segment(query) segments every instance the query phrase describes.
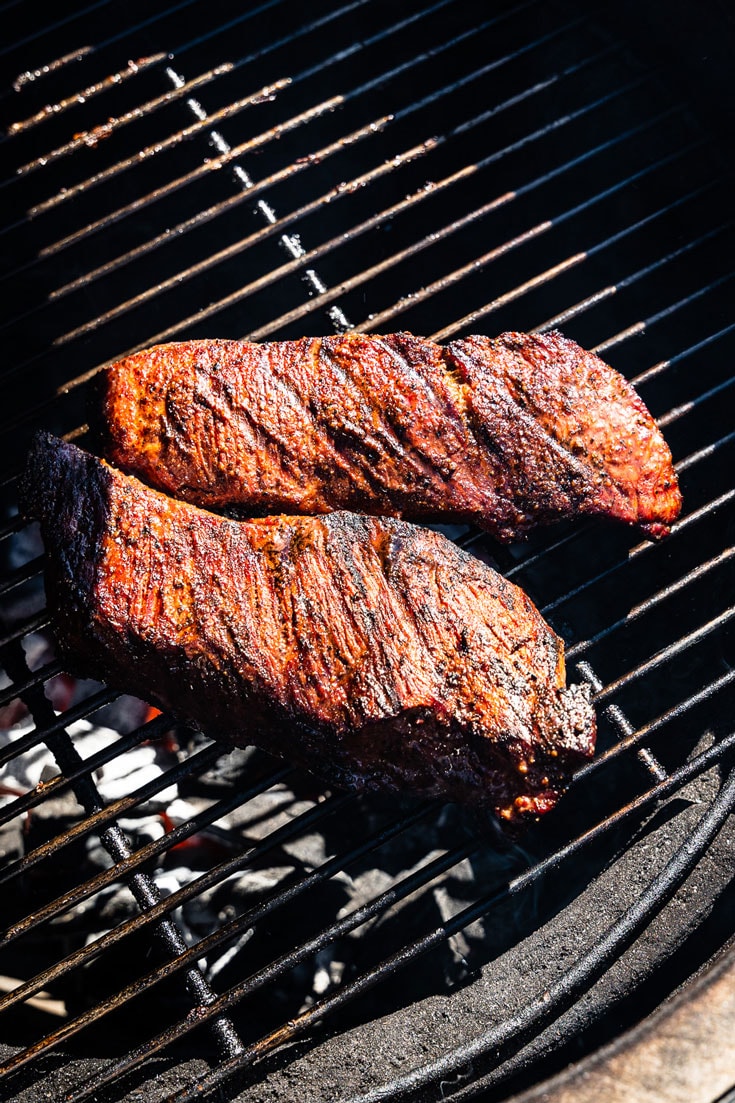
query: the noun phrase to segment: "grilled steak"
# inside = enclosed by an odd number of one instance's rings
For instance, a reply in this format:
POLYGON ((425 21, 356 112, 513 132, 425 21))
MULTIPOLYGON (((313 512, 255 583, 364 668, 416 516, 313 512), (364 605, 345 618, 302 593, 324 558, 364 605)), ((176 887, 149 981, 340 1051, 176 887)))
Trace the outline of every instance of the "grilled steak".
POLYGON ((644 404, 624 378, 597 357, 556 333, 538 336, 509 333, 498 338, 472 337, 443 346, 403 333, 380 337, 352 334, 257 345, 243 341, 203 340, 157 346, 124 359, 105 372, 103 405, 107 455, 115 464, 176 496, 209 508, 236 508, 246 513, 321 513, 341 508, 414 519, 453 519, 473 522, 503 541, 519 537, 537 525, 576 515, 602 515, 640 526, 651 537, 663 536, 680 510, 680 496, 669 449, 644 404))
POLYGON ((565 688, 564 647, 523 592, 439 534, 398 520, 338 512, 316 517, 277 516, 243 522, 212 514, 156 491, 75 446, 41 434, 32 449, 22 487, 24 513, 40 520, 47 553, 46 585, 57 641, 72 670, 155 702, 217 737, 239 744, 252 743, 318 773, 337 785, 429 794, 493 809, 506 818, 544 812, 554 805, 570 769, 594 752, 595 720, 586 687, 565 688))

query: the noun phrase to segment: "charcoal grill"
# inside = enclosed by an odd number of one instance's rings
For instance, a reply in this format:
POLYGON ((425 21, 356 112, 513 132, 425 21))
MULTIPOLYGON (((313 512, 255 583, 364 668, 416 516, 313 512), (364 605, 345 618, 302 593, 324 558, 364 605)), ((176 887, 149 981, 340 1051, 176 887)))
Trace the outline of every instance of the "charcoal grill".
MULTIPOLYGON (((731 88, 726 77, 735 29, 724 4, 667 6, 665 27, 646 4, 388 2, 266 0, 238 11, 224 3, 71 3, 42 22, 34 6, 4 3, 4 143, 2 288, 4 347, 1 629, 3 940, 0 946, 0 1092, 18 1100, 507 1099, 618 1037, 725 954, 733 932, 733 476, 731 88), (561 525, 507 548, 462 525, 446 532, 525 587, 567 644, 569 671, 593 685, 600 722, 599 750, 555 812, 517 837, 457 808, 336 793, 255 751, 231 752, 99 683, 72 681, 53 652, 41 581, 43 547, 17 514, 16 477, 33 431, 42 427, 86 445, 95 376, 102 366, 153 342, 194 336, 281 338, 349 329, 435 336, 557 328, 603 356, 635 383, 669 438, 684 492, 684 512, 667 541, 655 546, 602 521, 561 525)), ((733 1086, 718 1079, 707 1100, 733 1086)))

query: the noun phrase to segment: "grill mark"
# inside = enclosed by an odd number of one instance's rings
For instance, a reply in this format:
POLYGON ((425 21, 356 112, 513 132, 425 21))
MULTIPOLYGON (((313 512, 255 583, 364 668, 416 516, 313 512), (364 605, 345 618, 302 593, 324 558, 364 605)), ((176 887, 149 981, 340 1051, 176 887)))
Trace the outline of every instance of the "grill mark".
POLYGON ((488 454, 487 448, 483 444, 476 431, 475 420, 468 405, 468 394, 471 390, 471 386, 465 378, 460 378, 460 369, 464 366, 459 362, 453 363, 452 345, 446 347, 437 345, 440 352, 440 362, 445 374, 446 383, 454 396, 464 429, 470 441, 475 454, 492 464, 496 458, 488 454))
POLYGON ((413 634, 420 644, 424 670, 430 663, 432 668, 431 682, 437 691, 446 692, 446 679, 441 675, 428 638, 426 622, 417 615, 411 588, 405 584, 405 547, 403 539, 394 531, 389 536, 380 559, 384 577, 397 601, 404 616, 412 626, 413 634), (395 580, 396 567, 400 576, 401 585, 395 580), (387 565, 393 578, 388 579, 386 572, 387 565))
MULTIPOLYGON (((222 432, 227 433, 228 423, 241 422, 248 426, 253 440, 253 455, 255 459, 256 482, 257 486, 251 498, 269 494, 266 481, 261 474, 263 470, 269 471, 268 466, 263 463, 259 448, 259 442, 271 443, 279 457, 288 456, 288 435, 276 433, 274 426, 266 420, 257 417, 249 405, 239 405, 235 407, 226 392, 226 383, 222 386, 227 400, 226 413, 218 405, 212 389, 213 380, 211 371, 205 378, 210 388, 210 393, 197 392, 197 400, 200 405, 205 406, 212 412, 215 437, 222 432)), ((215 456, 210 469, 210 478, 216 488, 217 465, 215 456)), ((205 456, 199 461, 200 467, 205 468, 205 456)))
MULTIPOLYGON (((508 666, 489 646, 483 649, 483 660, 491 659, 487 665, 498 681, 506 686, 505 713, 515 717, 517 730, 498 733, 498 745, 493 745, 491 749, 499 762, 505 761, 501 748, 505 737, 521 738, 523 733, 528 733, 531 721, 529 715, 530 710, 524 694, 515 688, 519 682, 522 688, 527 685, 527 679, 521 667, 508 652, 507 640, 484 620, 484 626, 495 640, 501 653, 508 653, 508 666), (512 673, 507 667, 512 666, 512 673)), ((404 614, 409 618, 421 643, 426 659, 432 658, 437 690, 448 710, 454 708, 455 703, 462 695, 461 684, 464 679, 460 676, 459 692, 448 684, 447 673, 441 671, 432 656, 436 648, 436 640, 429 632, 429 624, 410 598, 410 590, 396 589, 404 614)), ((449 608, 449 604, 440 597, 440 592, 446 588, 438 584, 440 569, 437 565, 432 565, 434 585, 427 585, 427 592, 436 601, 449 608)), ((446 645, 442 651, 445 668, 452 668, 452 655, 446 645)), ((463 724, 463 729, 471 730, 473 725, 463 724)), ((437 633, 444 637, 446 632, 437 633)))
MULTIPOLYGON (((359 472, 362 476, 366 485, 360 488, 364 492, 371 493, 374 501, 379 503, 391 498, 390 492, 379 473, 371 464, 369 455, 362 456, 358 451, 350 452, 349 458, 344 457, 337 439, 338 434, 344 431, 329 423, 320 423, 315 413, 314 419, 322 433, 328 437, 332 448, 342 456, 345 471, 349 477, 359 472)), ((363 427, 358 422, 351 431, 351 436, 356 442, 367 439, 366 425, 372 424, 373 405, 370 401, 370 393, 365 391, 334 353, 329 342, 320 339, 314 365, 316 379, 319 372, 321 358, 327 359, 332 369, 345 385, 345 390, 347 394, 351 385, 353 394, 358 394, 369 414, 363 427)), ((399 442, 394 442, 386 435, 385 442, 391 449, 393 455, 405 459, 406 454, 399 442)), ((371 450, 380 453, 379 446, 370 444, 371 450)), ((328 497, 330 489, 326 482, 323 489, 328 497)))
MULTIPOLYGON (((577 457, 573 455, 532 415, 527 412, 510 389, 504 377, 497 372, 490 350, 483 349, 488 364, 491 368, 494 386, 498 387, 498 392, 508 400, 517 421, 530 431, 533 436, 549 445, 551 450, 562 463, 563 468, 573 470, 582 486, 575 493, 575 497, 584 498, 589 494, 590 474, 589 467, 577 457)), ((447 351, 464 365, 471 359, 458 347, 459 343, 451 343, 447 351)), ((470 408, 468 412, 468 419, 481 434, 484 428, 483 423, 470 408)), ((573 484, 567 484, 559 488, 569 493, 573 484)), ((470 391, 475 390, 474 384, 470 383, 470 391)), ((534 501, 532 496, 528 501, 532 505, 534 501)), ((486 452, 488 445, 481 445, 486 452)), ((491 433, 494 427, 490 426, 491 433)), ((520 498, 520 487, 518 491, 520 498)))
MULTIPOLYGON (((547 441, 566 457, 572 466, 576 466, 589 482, 598 471, 604 474, 605 469, 602 457, 588 451, 584 453, 584 461, 572 452, 566 445, 564 441, 555 436, 533 415, 527 415, 533 418, 534 422, 542 432, 547 441)), ((520 395, 524 401, 529 402, 528 393, 522 381, 514 378, 506 377, 506 386, 511 396, 517 403, 521 412, 525 412, 519 401, 516 397, 516 393, 520 395)), ((521 345, 520 354, 530 367, 536 369, 528 347, 521 345)))
MULTIPOLYGON (((232 597, 219 583, 219 576, 215 574, 207 579, 202 577, 200 591, 202 598, 207 597, 213 585, 219 590, 221 597, 215 612, 218 626, 224 629, 230 648, 229 655, 226 647, 223 643, 223 657, 228 676, 230 664, 229 656, 235 656, 238 668, 244 663, 251 672, 249 676, 267 692, 273 693, 274 685, 273 673, 262 660, 261 655, 256 646, 257 634, 255 630, 256 622, 264 623, 264 618, 260 614, 264 604, 259 596, 270 591, 269 580, 250 542, 224 532, 221 539, 213 541, 224 556, 228 556, 232 548, 235 559, 247 559, 248 573, 256 573, 256 577, 248 587, 247 598, 242 598, 244 572, 231 572, 231 577, 235 580, 237 600, 233 602, 232 597), (247 650, 243 649, 243 631, 234 618, 236 612, 245 617, 245 633, 247 637, 247 650)), ((203 608, 211 604, 211 600, 199 600, 195 607, 203 608)), ((268 617, 269 627, 273 622, 273 617, 268 617)), ((278 655, 284 654, 283 650, 279 648, 278 655)), ((200 628, 201 635, 205 629, 200 628)))
MULTIPOLYGON (((413 380, 430 400, 432 406, 438 413, 441 418, 446 418, 446 412, 441 406, 436 392, 430 383, 407 357, 385 338, 375 337, 374 341, 378 346, 386 351, 393 361, 397 362, 404 371, 407 377, 413 380)), ((443 470, 434 460, 431 456, 421 450, 420 446, 412 442, 410 453, 406 453, 416 464, 421 469, 427 471, 430 477, 438 474, 444 486, 456 469, 456 464, 449 466, 453 461, 447 456, 447 469, 443 470)), ((436 348, 430 342, 426 342, 427 347, 436 348)), ((440 455, 439 459, 445 458, 440 455)))
MULTIPOLYGON (((519 732, 528 732, 531 723, 529 698, 533 695, 528 692, 528 663, 519 661, 517 653, 525 645, 538 643, 537 638, 528 635, 519 640, 509 641, 507 634, 499 631, 490 618, 482 617, 484 628, 496 642, 497 646, 489 645, 483 649, 483 661, 490 659, 489 668, 495 672, 497 679, 505 684, 507 689, 506 710, 516 718, 518 732, 512 733, 517 739, 519 732), (506 656, 505 663, 500 656, 506 656)), ((491 606, 503 604, 516 623, 524 619, 519 613, 519 604, 523 605, 522 599, 513 600, 509 608, 499 593, 487 590, 477 578, 472 564, 462 563, 459 569, 462 584, 480 589, 481 596, 477 603, 484 608, 488 602, 491 606)), ((453 604, 443 596, 451 593, 455 587, 442 562, 432 565, 433 583, 431 594, 440 607, 453 611, 453 604)), ((455 619, 452 615, 449 624, 455 619)))
MULTIPOLYGON (((323 343, 322 350, 336 370, 339 377, 360 396, 369 414, 360 430, 363 436, 368 437, 366 426, 371 425, 377 442, 375 449, 379 454, 381 444, 387 455, 395 460, 397 486, 390 484, 390 475, 383 476, 369 466, 369 458, 354 456, 364 473, 381 492, 376 497, 377 502, 390 501, 391 512, 401 516, 400 500, 402 496, 412 494, 417 483, 422 489, 424 511, 441 511, 444 506, 441 495, 448 490, 448 479, 456 468, 445 474, 414 442, 406 443, 403 439, 406 423, 390 416, 390 403, 379 403, 380 393, 370 380, 366 380, 352 356, 339 357, 332 347, 341 339, 328 337, 323 343), (409 466, 416 480, 409 480, 401 469, 409 466), (374 412, 379 417, 378 425, 372 420, 374 412), (442 488, 438 494, 438 481, 442 488)), ((419 384, 422 391, 436 403, 436 396, 430 385, 399 352, 380 338, 371 338, 372 342, 380 348, 405 369, 405 374, 419 384)), ((355 433, 358 440, 361 433, 355 433)))
MULTIPOLYGON (((340 568, 348 575, 360 597, 360 602, 351 602, 350 615, 359 624, 362 638, 370 641, 372 653, 379 658, 373 662, 374 671, 370 672, 373 692, 381 694, 384 700, 383 711, 386 715, 397 714, 404 705, 397 687, 393 685, 394 674, 395 652, 388 649, 387 640, 381 631, 376 631, 376 615, 369 606, 369 595, 365 580, 367 561, 358 562, 357 554, 362 542, 353 538, 358 527, 365 536, 380 532, 383 527, 382 523, 361 518, 333 515, 332 530, 337 525, 344 526, 347 531, 340 534, 340 539, 329 542, 328 549, 334 543, 338 544, 338 556, 330 554, 330 563, 335 574, 340 568)), ((382 577, 385 588, 394 596, 394 590, 383 573, 382 577)), ((373 554, 382 566, 382 561, 373 548, 373 554)))
MULTIPOLYGON (((331 437, 327 427, 320 425, 310 407, 287 374, 285 357, 279 356, 279 343, 272 343, 264 346, 265 353, 272 372, 280 384, 283 391, 296 400, 296 405, 301 412, 305 423, 310 427, 312 439, 327 447, 330 462, 335 465, 348 477, 354 473, 353 465, 345 458, 335 441, 331 437)), ((320 338, 313 338, 308 340, 308 356, 314 368, 314 378, 317 378, 319 351, 322 342, 320 338)), ((312 467, 316 473, 319 469, 319 463, 312 460, 312 467)), ((289 447, 284 447, 284 455, 290 455, 289 447)), ((303 346, 306 344, 306 340, 294 344, 303 346)), ((328 494, 328 486, 322 489, 328 494)))
POLYGON ((585 491, 589 485, 591 472, 590 465, 568 451, 556 437, 531 414, 526 411, 503 380, 503 389, 515 407, 518 420, 533 431, 534 435, 546 442, 554 453, 567 465, 574 470, 584 485, 585 491))
MULTIPOLYGON (((509 665, 513 665, 515 675, 510 686, 508 665, 502 662, 500 655, 508 652, 508 641, 483 617, 483 626, 497 643, 499 654, 493 650, 491 644, 482 648, 482 660, 485 664, 490 657, 489 667, 497 682, 508 687, 507 710, 514 716, 520 730, 528 730, 529 725, 528 718, 523 716, 516 704, 518 700, 514 684, 519 674, 518 667, 509 653, 509 665)), ((446 588, 439 583, 439 576, 444 574, 437 565, 433 565, 432 570, 434 585, 429 587, 432 597, 444 607, 448 607, 446 601, 439 596, 446 588)), ((428 626, 424 617, 418 617, 411 608, 411 614, 428 651, 430 646, 428 635, 428 626)), ((446 690, 446 676, 440 679, 446 690)), ((445 648, 445 655, 449 657, 449 653, 445 648)), ((466 577, 462 577, 462 582, 467 581, 466 577)))
POLYGON ((277 619, 281 637, 279 655, 281 659, 280 672, 285 681, 292 660, 298 653, 295 625, 295 615, 293 605, 293 587, 289 578, 291 564, 283 554, 283 548, 276 546, 272 535, 253 548, 254 556, 258 564, 258 582, 261 592, 268 592, 271 596, 271 606, 274 611, 274 625, 277 619))

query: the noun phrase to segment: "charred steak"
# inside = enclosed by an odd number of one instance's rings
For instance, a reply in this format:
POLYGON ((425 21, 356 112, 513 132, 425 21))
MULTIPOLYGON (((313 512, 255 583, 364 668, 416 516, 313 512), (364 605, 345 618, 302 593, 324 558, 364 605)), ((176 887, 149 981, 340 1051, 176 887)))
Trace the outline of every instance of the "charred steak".
POLYGON ((555 804, 569 771, 594 752, 595 720, 586 687, 565 687, 564 646, 522 591, 439 534, 405 522, 339 511, 318 517, 276 516, 242 523, 210 513, 156 491, 74 446, 42 433, 33 446, 21 489, 25 515, 40 520, 47 556, 47 592, 57 641, 72 670, 151 700, 227 742, 257 744, 340 785, 427 794, 493 809, 506 818, 544 812, 555 804))
POLYGON ((536 337, 510 332, 493 340, 475 336, 443 346, 403 333, 381 337, 354 334, 261 344, 242 341, 204 340, 160 345, 126 358, 104 372, 102 405, 107 458, 123 469, 180 498, 210 508, 235 507, 246 513, 320 513, 341 509, 416 519, 459 519, 473 522, 503 541, 519 537, 537 525, 576 515, 602 515, 639 526, 651 537, 663 536, 682 504, 669 449, 646 407, 624 378, 598 358, 556 332, 536 337))

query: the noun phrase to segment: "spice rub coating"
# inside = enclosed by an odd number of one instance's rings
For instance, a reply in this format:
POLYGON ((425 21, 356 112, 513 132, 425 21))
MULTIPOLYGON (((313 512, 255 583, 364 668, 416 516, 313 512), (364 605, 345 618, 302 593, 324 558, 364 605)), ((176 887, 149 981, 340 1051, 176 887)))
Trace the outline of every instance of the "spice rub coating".
POLYGON ((599 358, 556 332, 537 336, 510 332, 494 339, 473 336, 442 346, 407 333, 373 336, 350 334, 261 344, 228 340, 199 340, 155 346, 122 360, 104 372, 102 411, 106 454, 117 466, 178 497, 211 509, 233 509, 252 515, 278 512, 319 513, 342 509, 421 520, 471 521, 503 541, 519 538, 536 526, 579 515, 600 515, 638 526, 649 536, 663 537, 680 511, 681 499, 669 449, 647 408, 628 382, 599 358))
POLYGON ((243 522, 224 518, 160 493, 73 445, 41 433, 32 448, 21 487, 24 513, 40 521, 46 552, 46 588, 57 643, 71 670, 155 702, 216 738, 239 744, 253 744, 317 773, 336 786, 412 792, 492 809, 506 818, 543 813, 554 805, 571 770, 594 752, 595 718, 586 687, 566 687, 563 645, 523 591, 437 533, 402 521, 338 511, 317 517, 277 516, 243 522))

